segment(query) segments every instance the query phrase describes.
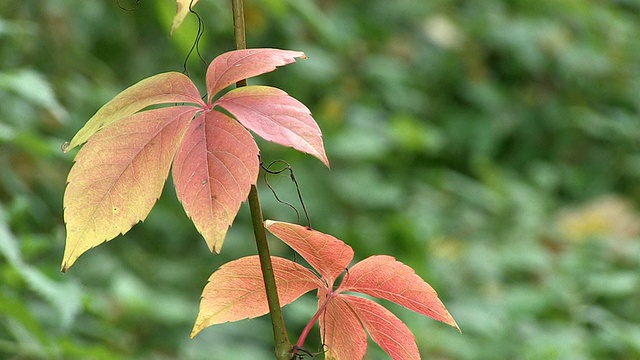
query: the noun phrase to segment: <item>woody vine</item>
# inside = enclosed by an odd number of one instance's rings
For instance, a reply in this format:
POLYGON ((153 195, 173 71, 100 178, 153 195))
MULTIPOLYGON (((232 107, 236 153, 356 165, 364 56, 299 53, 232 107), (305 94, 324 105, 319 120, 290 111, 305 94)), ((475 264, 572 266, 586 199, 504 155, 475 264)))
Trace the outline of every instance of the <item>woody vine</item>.
MULTIPOLYGON (((304 52, 264 48, 247 50, 242 0, 232 0, 236 50, 219 55, 209 64, 206 75, 207 102, 187 76, 176 72, 162 73, 143 80, 122 91, 97 111, 62 150, 67 152, 82 144, 68 177, 64 200, 64 212, 67 234, 62 270, 68 270, 80 255, 92 248, 130 230, 132 226, 146 218, 162 191, 170 170, 178 199, 213 253, 220 252, 228 229, 244 201, 248 199, 258 254, 229 262, 213 273, 203 291, 199 312, 191 336, 211 325, 271 314, 276 358, 280 360, 298 358, 311 353, 304 349, 304 341, 318 321, 326 359, 363 359, 367 346, 367 334, 394 359, 414 359, 420 356, 413 334, 397 317, 376 302, 350 293, 358 293, 391 301, 414 311, 459 328, 434 290, 409 267, 387 255, 372 256, 350 266, 354 256, 352 248, 335 237, 301 225, 263 219, 259 195, 256 185, 260 167, 259 150, 250 131, 265 139, 314 156, 329 166, 320 129, 307 107, 282 90, 267 86, 247 85, 246 79, 266 73, 305 57, 304 52), (289 340, 281 308, 311 290, 317 290, 318 307, 294 345, 289 340), (287 259, 271 256, 266 234, 267 230, 291 247, 313 267, 313 271, 287 259), (234 83, 235 89, 223 92, 234 83)), ((198 0, 177 0, 178 9, 171 31, 178 27, 198 0)))

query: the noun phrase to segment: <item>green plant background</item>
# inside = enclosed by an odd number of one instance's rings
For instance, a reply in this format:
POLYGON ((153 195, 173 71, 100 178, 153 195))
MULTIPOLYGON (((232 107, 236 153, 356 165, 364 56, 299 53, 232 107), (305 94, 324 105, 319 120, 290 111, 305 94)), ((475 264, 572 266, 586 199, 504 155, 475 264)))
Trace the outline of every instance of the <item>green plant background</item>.
MULTIPOLYGON (((640 5, 637 1, 545 0, 410 1, 246 0, 249 47, 276 47, 306 51, 309 59, 251 81, 278 86, 309 106, 323 130, 332 170, 311 157, 260 141, 264 161, 284 159, 292 163, 315 228, 343 239, 354 248, 359 259, 375 254, 393 254, 433 285, 461 327, 464 333, 393 305, 388 306, 412 328, 425 359, 636 359, 640 357, 640 116, 640 5)), ((0 359, 271 359, 271 329, 266 317, 208 328, 193 340, 187 338, 196 315, 200 293, 209 275, 224 262, 255 252, 247 209, 243 206, 220 255, 212 256, 182 211, 170 184, 147 220, 127 234, 86 253, 66 275, 58 272, 64 244, 62 195, 72 158, 59 149, 104 102, 132 83, 159 72, 180 70, 198 29, 192 14, 172 38, 167 35, 176 4, 172 1, 136 1, 28 0, 0 2, 0 359)), ((202 0, 196 7, 206 26, 199 48, 206 61, 234 47, 229 3, 225 1, 202 0)), ((311 293, 284 309, 294 342, 316 305, 311 293)), ((265 217, 294 222, 297 216, 260 185, 265 217)), ((295 190, 287 176, 269 178, 281 197, 295 203, 295 190)), ((194 54, 187 63, 191 76, 201 89, 206 67, 194 54)), ((290 250, 273 240, 273 252, 291 258, 290 250)), ((384 352, 372 344, 367 359, 384 359, 384 352)), ((320 348, 317 331, 307 345, 312 352, 320 348)))

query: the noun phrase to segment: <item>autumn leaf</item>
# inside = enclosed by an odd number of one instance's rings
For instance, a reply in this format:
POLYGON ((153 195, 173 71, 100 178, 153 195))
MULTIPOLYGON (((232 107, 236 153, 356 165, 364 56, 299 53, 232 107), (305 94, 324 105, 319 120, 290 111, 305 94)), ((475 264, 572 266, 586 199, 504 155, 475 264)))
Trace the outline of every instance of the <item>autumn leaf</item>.
MULTIPOLYGON (((265 294, 263 278, 258 256, 250 256, 235 260, 224 265, 210 277, 204 290, 200 307, 200 311, 191 335, 192 338, 201 330, 209 326, 222 323, 260 316, 269 312, 265 294)), ((306 268, 289 260, 273 256, 272 261, 273 269, 276 277, 279 299, 282 306, 290 303, 305 293, 321 286, 321 280, 306 268)))
POLYGON ((312 155, 321 160, 328 167, 329 162, 324 151, 320 129, 311 115, 310 111, 301 103, 280 89, 264 86, 252 86, 239 88, 231 91, 222 96, 217 103, 232 114, 246 127, 265 139, 312 155))
POLYGON ((259 167, 258 148, 250 134, 242 126, 221 112, 211 111, 191 122, 174 160, 173 177, 177 195, 187 214, 207 241, 212 251, 219 252, 229 225, 232 223, 241 203, 246 197, 258 174, 259 167))
POLYGON ((118 126, 109 127, 95 134, 76 156, 74 165, 70 172, 64 198, 64 214, 67 230, 67 238, 62 268, 64 272, 81 254, 93 247, 126 232, 138 222, 146 218, 162 191, 176 148, 196 110, 190 107, 175 107, 152 110, 136 114, 120 119, 118 126))
MULTIPOLYGON (((353 257, 353 250, 342 241, 332 236, 298 225, 267 220, 264 225, 270 232, 290 246, 306 260, 321 277, 317 278, 312 271, 286 259, 272 257, 279 296, 284 306, 310 290, 317 289, 318 299, 318 310, 305 331, 319 319, 321 337, 326 350, 326 358, 342 360, 362 359, 367 351, 367 332, 377 344, 394 359, 419 359, 420 355, 413 334, 401 320, 381 305, 369 299, 346 293, 359 293, 391 301, 409 309, 460 329, 439 298, 436 292, 409 267, 386 255, 373 256, 353 265, 347 272, 347 268, 353 257), (335 287, 337 278, 344 272, 343 281, 335 287)), ((258 261, 254 256, 229 263, 213 274, 204 290, 197 320, 192 333, 192 337, 207 326, 226 321, 232 321, 259 316, 268 313, 266 296, 258 261), (233 315, 220 316, 229 313, 233 315)), ((306 336, 304 331, 297 345, 301 347, 306 336)))
POLYGON ((128 231, 135 224, 145 219, 161 193, 172 164, 173 180, 179 200, 212 251, 219 253, 228 229, 256 179, 259 169, 258 148, 249 130, 268 140, 315 156, 328 166, 320 130, 305 106, 281 90, 263 86, 247 86, 220 96, 218 92, 237 81, 265 73, 304 57, 302 52, 274 49, 248 49, 225 53, 213 60, 207 71, 206 80, 209 98, 205 103, 192 81, 185 75, 175 72, 163 73, 143 80, 121 92, 96 112, 63 149, 65 153, 86 142, 77 154, 74 165, 68 176, 64 200, 67 235, 62 267, 65 272, 85 251, 128 231))
POLYGON ((84 126, 63 149, 65 153, 87 141, 93 134, 117 121, 135 113, 146 107, 153 105, 171 103, 192 103, 204 106, 197 89, 191 80, 183 74, 175 72, 169 72, 156 75, 143 80, 123 91, 98 110, 94 116, 90 118, 84 126))

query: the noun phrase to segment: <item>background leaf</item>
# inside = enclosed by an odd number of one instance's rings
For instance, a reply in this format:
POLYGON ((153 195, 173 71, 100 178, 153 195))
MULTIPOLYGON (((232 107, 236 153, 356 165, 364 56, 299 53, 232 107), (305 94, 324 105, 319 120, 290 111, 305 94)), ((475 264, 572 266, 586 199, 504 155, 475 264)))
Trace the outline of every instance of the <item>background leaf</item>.
POLYGON ((306 106, 279 89, 265 86, 247 86, 230 91, 217 100, 215 104, 223 107, 237 118, 240 123, 266 140, 290 147, 317 157, 329 168, 329 162, 325 152, 320 129, 306 106))
POLYGON ((176 0, 177 6, 176 13, 171 26, 170 34, 173 35, 174 31, 180 26, 185 18, 188 14, 190 9, 197 4, 199 0, 176 0))
POLYGON ((259 167, 258 148, 251 134, 241 125, 223 113, 216 111, 207 111, 191 122, 177 153, 172 172, 177 195, 186 212, 204 238, 212 252, 220 252, 225 236, 237 213, 241 203, 245 201, 251 186, 256 183, 259 167))
POLYGON ((191 107, 173 107, 147 111, 121 119, 117 127, 110 127, 94 135, 91 139, 79 152, 75 159, 75 163, 69 174, 64 200, 67 235, 62 270, 66 271, 81 254, 93 247, 126 232, 138 222, 145 219, 161 193, 179 142, 187 126, 197 110, 191 107))

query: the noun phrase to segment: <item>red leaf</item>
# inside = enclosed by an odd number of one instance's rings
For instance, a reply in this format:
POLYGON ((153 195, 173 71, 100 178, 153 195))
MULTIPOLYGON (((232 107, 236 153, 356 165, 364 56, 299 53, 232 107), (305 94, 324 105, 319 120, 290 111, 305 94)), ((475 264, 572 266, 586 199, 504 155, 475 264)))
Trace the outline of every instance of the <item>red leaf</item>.
POLYGON ((264 48, 262 49, 250 49, 238 50, 225 53, 215 58, 207 69, 206 80, 209 99, 209 104, 211 104, 214 96, 224 88, 241 80, 263 74, 274 70, 279 66, 283 66, 295 62, 295 58, 305 58, 304 52, 264 48))
POLYGON ((77 154, 74 165, 69 174, 64 200, 67 237, 62 267, 63 271, 72 265, 79 256, 87 250, 126 232, 139 221, 144 220, 160 195, 179 142, 187 126, 197 110, 192 107, 174 107, 150 110, 121 119, 117 126, 107 128, 91 137, 89 141, 77 154))
MULTIPOLYGON (((342 284, 335 290, 333 283, 353 258, 353 250, 339 239, 299 225, 268 220, 264 224, 270 232, 289 245, 320 273, 322 279, 310 277, 311 272, 296 269, 279 271, 282 259, 273 257, 277 285, 279 293, 294 294, 285 296, 284 305, 312 287, 318 288, 318 310, 304 329, 296 345, 302 347, 305 339, 316 320, 319 319, 322 341, 327 350, 325 354, 326 359, 351 360, 363 359, 367 346, 366 331, 394 359, 418 359, 420 355, 415 342, 415 337, 402 321, 382 306, 370 300, 342 293, 346 291, 354 291, 389 300, 456 327, 457 325, 431 287, 414 273, 412 269, 389 256, 374 256, 354 265, 344 276, 342 284), (299 286, 290 286, 287 282, 304 283, 299 286)), ((208 321, 209 317, 220 312, 219 308, 233 308, 232 316, 223 316, 225 322, 267 313, 266 298, 257 298, 257 293, 240 299, 205 291, 203 302, 194 333, 205 327, 222 321, 208 321), (222 305, 215 305, 218 300, 222 305)), ((243 290, 251 278, 249 289, 263 289, 260 272, 259 265, 256 259, 244 271, 253 271, 252 276, 238 276, 239 284, 233 283, 223 289, 232 294, 234 288, 243 290)), ((215 287, 219 282, 213 275, 207 287, 215 287)))
POLYGON ((443 322, 459 329, 455 321, 439 299, 435 290, 415 273, 413 269, 389 256, 380 255, 370 257, 354 265, 348 272, 339 288, 340 292, 349 291, 360 292, 372 296, 391 301, 409 309, 443 322))
POLYGON ((246 198, 252 184, 255 184, 259 169, 258 148, 250 133, 241 125, 227 116, 217 111, 208 111, 192 121, 177 153, 173 169, 173 176, 177 195, 185 210, 207 242, 212 252, 220 252, 228 227, 232 224, 241 204, 246 198))
POLYGON ((395 360, 400 359, 420 359, 420 354, 416 344, 415 337, 406 325, 392 313, 384 307, 368 299, 349 295, 339 295, 350 304, 352 309, 365 327, 367 331, 374 341, 387 353, 395 360))
POLYGON ((328 167, 329 163, 324 148, 321 131, 307 107, 280 89, 264 86, 249 86, 232 90, 221 97, 215 104, 223 107, 232 114, 246 127, 265 139, 312 155, 318 158, 328 167))
POLYGON ((344 271, 353 258, 353 249, 342 241, 332 236, 299 225, 268 220, 265 223, 265 227, 274 235, 290 246, 306 260, 313 268, 317 270, 322 277, 327 280, 329 287, 332 287, 334 281, 344 271))
MULTIPOLYGON (((191 335, 193 337, 204 328, 216 324, 260 316, 269 312, 263 278, 260 268, 259 256, 249 256, 225 264, 209 278, 208 283, 204 288, 200 305, 200 310, 191 335)), ((281 306, 287 305, 303 294, 323 284, 312 272, 306 268, 289 260, 277 257, 271 257, 281 306)))
POLYGON ((151 105, 167 103, 192 103, 205 106, 196 87, 188 77, 180 73, 174 72, 169 72, 156 75, 145 79, 124 90, 98 110, 94 116, 88 120, 84 127, 78 131, 69 144, 63 146, 63 151, 68 152, 76 146, 86 142, 88 138, 100 130, 125 117, 133 114, 151 105))
MULTIPOLYGON (((351 307, 345 300, 344 295, 335 295, 329 301, 324 312, 320 317, 320 323, 322 343, 326 346, 325 358, 328 360, 332 359, 339 360, 354 360, 363 359, 367 348, 367 335, 360 321, 351 307)), ((320 307, 326 298, 319 295, 319 305, 320 307)))

